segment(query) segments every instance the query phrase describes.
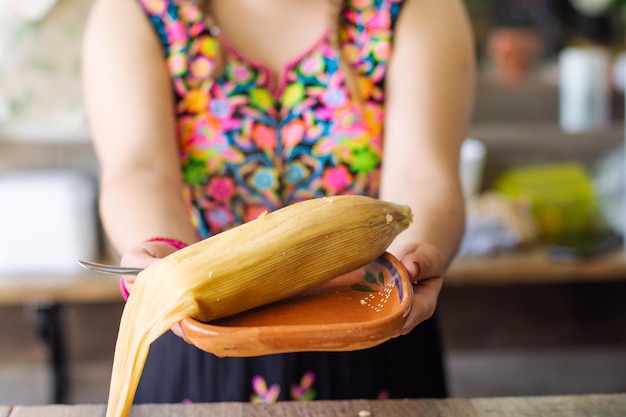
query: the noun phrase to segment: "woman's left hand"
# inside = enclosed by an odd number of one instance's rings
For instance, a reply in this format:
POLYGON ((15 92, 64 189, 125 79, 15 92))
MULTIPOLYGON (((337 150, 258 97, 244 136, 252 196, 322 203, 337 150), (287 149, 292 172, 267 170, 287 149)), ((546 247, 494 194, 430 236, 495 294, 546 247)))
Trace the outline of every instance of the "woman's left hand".
POLYGON ((434 314, 439 294, 442 287, 445 266, 442 253, 435 247, 426 243, 412 243, 402 246, 395 254, 408 272, 410 280, 413 284, 413 303, 409 314, 399 334, 400 336, 408 333, 420 323, 431 317, 434 314))

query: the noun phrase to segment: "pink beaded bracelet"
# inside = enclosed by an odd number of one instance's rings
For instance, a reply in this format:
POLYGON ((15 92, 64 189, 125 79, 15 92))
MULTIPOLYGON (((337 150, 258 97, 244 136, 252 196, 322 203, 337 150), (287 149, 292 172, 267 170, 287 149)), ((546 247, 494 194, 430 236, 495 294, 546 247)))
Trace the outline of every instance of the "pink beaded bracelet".
MULTIPOLYGON (((173 247, 178 250, 182 249, 188 246, 185 242, 175 239, 160 237, 155 237, 148 239, 144 242, 158 242, 167 244, 173 247)), ((120 290, 124 300, 128 300, 129 292, 125 286, 123 276, 120 276, 120 290)))
POLYGON ((147 242, 159 242, 167 244, 173 247, 178 250, 182 249, 188 246, 186 243, 176 239, 167 238, 163 237, 154 237, 144 241, 147 242))

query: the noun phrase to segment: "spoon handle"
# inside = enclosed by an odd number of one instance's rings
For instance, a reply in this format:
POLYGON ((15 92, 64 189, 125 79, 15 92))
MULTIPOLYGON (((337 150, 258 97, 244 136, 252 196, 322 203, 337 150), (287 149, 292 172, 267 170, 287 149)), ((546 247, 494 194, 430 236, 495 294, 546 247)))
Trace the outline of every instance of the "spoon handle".
POLYGON ((82 260, 78 260, 79 264, 86 269, 98 272, 113 274, 130 275, 138 275, 144 268, 126 267, 108 265, 82 260))

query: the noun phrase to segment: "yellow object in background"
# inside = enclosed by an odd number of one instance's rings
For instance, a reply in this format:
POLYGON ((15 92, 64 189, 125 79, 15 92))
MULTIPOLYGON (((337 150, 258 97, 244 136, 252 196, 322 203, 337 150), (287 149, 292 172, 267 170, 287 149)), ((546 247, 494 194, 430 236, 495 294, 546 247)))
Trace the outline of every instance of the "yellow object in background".
POLYGON ((588 235, 594 235, 603 224, 599 210, 599 203, 589 173, 583 165, 574 162, 512 168, 495 181, 494 189, 498 193, 514 199, 526 198, 530 201, 533 213, 539 226, 542 241, 553 243, 558 243, 588 235))

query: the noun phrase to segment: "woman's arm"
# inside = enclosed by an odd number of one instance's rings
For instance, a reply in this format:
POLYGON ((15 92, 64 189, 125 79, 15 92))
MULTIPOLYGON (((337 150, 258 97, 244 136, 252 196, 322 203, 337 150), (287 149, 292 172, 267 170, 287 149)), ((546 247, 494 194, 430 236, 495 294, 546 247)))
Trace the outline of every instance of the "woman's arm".
POLYGON ((459 159, 460 147, 465 136, 472 109, 475 80, 474 42, 464 6, 460 0, 407 0, 397 23, 392 58, 387 76, 385 142, 381 191, 381 199, 409 204, 414 212, 414 220, 411 226, 396 239, 389 250, 401 259, 418 285, 414 285, 415 301, 405 327, 404 333, 433 314, 440 289, 445 268, 454 257, 464 229, 464 203, 459 176, 459 159))
POLYGON ((196 240, 182 197, 182 184, 175 131, 173 100, 170 83, 161 46, 146 17, 141 11, 137 0, 96 0, 86 30, 83 48, 83 80, 86 102, 94 145, 101 167, 100 211, 106 233, 119 253, 124 254, 137 244, 155 236, 163 236, 191 243, 196 240))

